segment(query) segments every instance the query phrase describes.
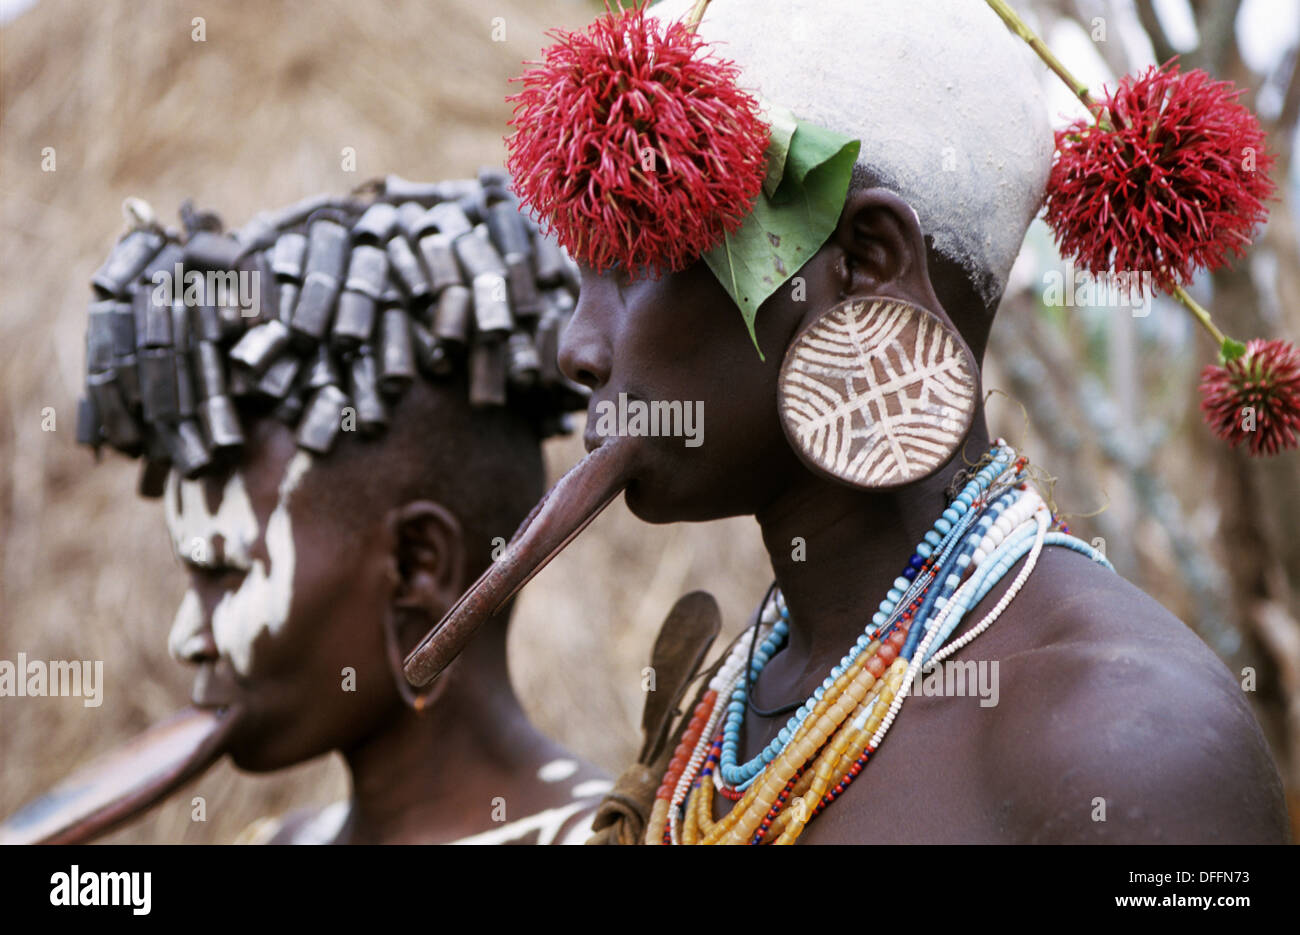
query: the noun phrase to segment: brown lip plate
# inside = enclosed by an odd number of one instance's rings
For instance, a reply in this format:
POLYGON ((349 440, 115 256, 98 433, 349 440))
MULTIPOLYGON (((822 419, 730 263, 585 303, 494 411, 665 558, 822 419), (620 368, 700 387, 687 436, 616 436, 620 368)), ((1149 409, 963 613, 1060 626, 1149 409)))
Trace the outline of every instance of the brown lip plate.
POLYGON ((189 707, 153 726, 121 746, 83 766, 44 795, 21 808, 0 825, 0 844, 81 844, 103 834, 152 807, 190 779, 204 771, 223 755, 228 737, 239 716, 233 709, 215 710, 189 707))
MULTIPOLYGON (((924 480, 944 469, 953 459, 960 450, 974 423, 975 406, 971 405, 964 413, 964 425, 961 434, 962 439, 948 456, 924 474, 912 477, 895 484, 872 486, 872 491, 881 492, 899 489, 924 480)), ((802 463, 816 475, 853 489, 861 489, 857 485, 827 469, 807 454, 793 433, 792 428, 786 418, 780 418, 781 427, 791 448, 802 463)), ((958 342, 967 367, 974 377, 977 399, 982 393, 982 376, 969 347, 964 340, 958 342)), ((791 357, 787 354, 780 368, 777 390, 779 408, 783 409, 787 405, 786 390, 789 369, 792 365, 791 357)), ((802 337, 817 326, 819 320, 814 320, 802 328, 791 343, 792 347, 802 337)), ((921 312, 943 324, 945 320, 930 310, 917 306, 921 312)))
POLYGON ((421 641, 404 662, 404 674, 413 687, 422 688, 430 684, 461 651, 479 627, 576 537, 628 484, 637 438, 618 437, 607 440, 567 472, 548 492, 521 525, 500 556, 421 641))

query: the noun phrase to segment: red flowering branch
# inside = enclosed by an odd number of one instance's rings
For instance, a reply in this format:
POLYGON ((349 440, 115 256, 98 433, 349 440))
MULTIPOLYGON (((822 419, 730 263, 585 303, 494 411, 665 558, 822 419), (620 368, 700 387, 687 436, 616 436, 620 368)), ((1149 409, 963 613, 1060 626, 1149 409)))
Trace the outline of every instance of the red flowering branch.
POLYGON ((1098 103, 1004 0, 985 0, 1003 21, 1023 39, 1089 110, 1093 121, 1079 120, 1055 134, 1057 154, 1048 184, 1045 216, 1063 253, 1096 274, 1114 269, 1151 271, 1157 286, 1177 298, 1214 339, 1219 350, 1219 364, 1208 366, 1201 377, 1202 409, 1214 433, 1235 447, 1251 432, 1250 454, 1272 454, 1295 445, 1300 421, 1300 351, 1285 341, 1240 343, 1224 335, 1209 315, 1185 290, 1199 269, 1215 270, 1245 251, 1257 226, 1267 219, 1266 201, 1276 189, 1268 173, 1274 160, 1255 115, 1237 101, 1241 91, 1198 70, 1182 73, 1174 60, 1137 77, 1123 76, 1115 90, 1098 103))
POLYGON ((1116 91, 1094 106, 1099 122, 1079 121, 1056 133, 1057 156, 1048 185, 1046 219, 1055 232, 1062 251, 1096 274, 1112 269, 1151 270, 1159 286, 1168 293, 1191 283, 1198 269, 1216 270, 1245 251, 1255 228, 1267 218, 1264 202, 1276 187, 1267 173, 1274 159, 1265 149, 1265 136, 1253 114, 1235 101, 1241 92, 1199 70, 1181 73, 1176 62, 1135 77, 1125 75, 1116 91))
POLYGON ((1248 440, 1251 455, 1270 455, 1297 445, 1300 431, 1300 354, 1292 344, 1279 340, 1265 341, 1256 339, 1250 342, 1241 356, 1227 363, 1206 366, 1201 376, 1202 410, 1207 422, 1216 436, 1235 447, 1248 440))

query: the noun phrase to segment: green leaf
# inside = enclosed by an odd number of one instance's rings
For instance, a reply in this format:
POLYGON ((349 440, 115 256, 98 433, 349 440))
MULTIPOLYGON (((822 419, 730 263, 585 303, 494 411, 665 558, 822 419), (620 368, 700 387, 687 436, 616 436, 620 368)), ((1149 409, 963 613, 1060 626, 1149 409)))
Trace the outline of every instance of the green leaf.
MULTIPOLYGON (((860 145, 858 141, 806 123, 797 123, 788 143, 778 184, 769 196, 766 181, 751 213, 740 229, 703 256, 707 264, 739 308, 760 359, 766 360, 756 340, 755 321, 759 306, 802 267, 826 241, 838 222, 860 145)), ((773 159, 775 143, 769 143, 769 173, 773 159)), ((772 139, 779 142, 780 134, 774 129, 772 139)))
POLYGON ((761 117, 769 124, 769 143, 766 153, 767 164, 763 190, 766 195, 771 197, 782 181, 791 140, 798 125, 792 111, 780 105, 764 100, 761 117))
POLYGON ((1225 338, 1220 349, 1220 363, 1227 364, 1241 357, 1246 353, 1247 345, 1229 338, 1225 338))
POLYGON ((845 190, 836 198, 835 211, 837 221, 852 170, 860 148, 860 142, 809 123, 798 123, 794 137, 790 142, 781 183, 772 198, 779 205, 795 199, 801 189, 815 195, 834 194, 830 190, 822 192, 822 177, 838 177, 842 172, 845 190))

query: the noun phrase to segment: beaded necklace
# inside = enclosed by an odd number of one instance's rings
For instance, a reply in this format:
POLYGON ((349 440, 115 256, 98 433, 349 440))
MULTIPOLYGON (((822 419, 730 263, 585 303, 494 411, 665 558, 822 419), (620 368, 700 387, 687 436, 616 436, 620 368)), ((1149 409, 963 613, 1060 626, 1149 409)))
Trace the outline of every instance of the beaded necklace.
POLYGON ((1068 547, 1113 570, 1102 554, 1055 524, 1047 504, 1026 482, 1028 461, 1000 439, 978 463, 957 477, 961 487, 932 526, 850 650, 762 752, 744 764, 736 761, 751 686, 772 656, 786 644, 790 613, 778 588, 772 588, 750 633, 737 640, 694 710, 658 790, 646 834, 647 843, 794 843, 808 822, 844 792, 882 742, 921 666, 939 663, 990 627, 1023 586, 1045 544, 1068 547), (948 642, 964 617, 1027 553, 1028 559, 1011 586, 987 615, 959 639, 948 642), (722 819, 712 819, 714 791, 738 803, 722 819))

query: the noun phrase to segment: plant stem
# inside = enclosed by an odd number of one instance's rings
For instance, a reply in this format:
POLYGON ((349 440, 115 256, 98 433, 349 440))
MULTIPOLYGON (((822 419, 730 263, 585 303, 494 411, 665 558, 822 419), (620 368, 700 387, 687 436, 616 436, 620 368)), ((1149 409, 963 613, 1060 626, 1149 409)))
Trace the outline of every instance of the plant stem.
POLYGON ((1011 29, 1030 46, 1049 68, 1063 81, 1090 112, 1094 113, 1094 102, 1090 95, 1086 86, 1073 76, 1048 48, 1044 42, 1034 33, 1005 0, 985 0, 988 4, 1011 29))
POLYGON ((1189 309, 1205 329, 1214 339, 1217 345, 1221 347, 1226 340, 1226 336, 1214 325, 1208 312, 1191 297, 1182 286, 1175 286, 1172 293, 1185 307, 1189 309))
POLYGON ((705 11, 711 0, 698 0, 688 16, 685 22, 689 30, 694 33, 703 17, 705 11))

